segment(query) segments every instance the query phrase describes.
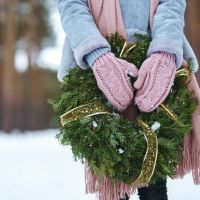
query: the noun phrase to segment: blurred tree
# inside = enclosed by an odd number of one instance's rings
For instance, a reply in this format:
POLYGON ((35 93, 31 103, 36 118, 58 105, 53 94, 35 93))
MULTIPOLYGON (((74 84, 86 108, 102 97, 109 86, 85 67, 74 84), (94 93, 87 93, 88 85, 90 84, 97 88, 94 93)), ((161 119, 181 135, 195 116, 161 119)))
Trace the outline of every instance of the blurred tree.
POLYGON ((41 1, 39 0, 18 0, 17 11, 17 44, 18 48, 25 49, 29 55, 28 54, 29 64, 31 66, 37 65, 35 62, 40 50, 51 45, 54 45, 55 38, 53 30, 49 20, 50 12, 49 14, 48 4, 46 0, 41 1))
MULTIPOLYGON (((5 55, 4 56, 3 41, 3 33, 2 29, 4 28, 2 28, 5 21, 5 12, 4 12, 5 10, 4 1, 2 1, 4 0, 0 1, 0 111, 2 111, 2 75, 3 71, 2 73, 3 65, 3 58, 5 55)), ((2 115, 0 115, 0 127, 2 123, 2 115)))
POLYGON ((49 20, 49 12, 47 0, 42 1, 36 0, 1 0, 0 3, 0 75, 0 103, 1 107, 0 118, 0 127, 8 132, 14 128, 27 129, 32 129, 41 127, 43 122, 45 117, 39 117, 46 107, 46 99, 44 80, 48 74, 43 72, 44 70, 37 69, 37 58, 41 50, 46 47, 54 44, 54 35, 49 20), (15 57, 18 49, 25 51, 28 59, 28 71, 23 74, 19 74, 15 69, 15 57))
POLYGON ((23 15, 19 16, 19 21, 24 23, 18 23, 21 27, 18 28, 20 31, 18 35, 19 38, 26 41, 26 46, 25 46, 27 54, 28 60, 28 70, 23 78, 22 83, 26 83, 30 86, 28 87, 21 86, 21 95, 26 94, 22 100, 21 108, 24 112, 23 113, 21 124, 21 129, 23 129, 24 123, 26 121, 26 126, 30 129, 40 128, 44 128, 45 124, 45 114, 46 100, 47 98, 44 85, 45 83, 45 74, 42 70, 36 69, 37 65, 36 61, 41 49, 46 47, 49 45, 53 45, 54 38, 53 37, 53 32, 49 23, 49 12, 44 1, 35 0, 31 0, 27 1, 21 0, 21 5, 18 7, 21 8, 25 7, 30 11, 24 14, 28 15, 24 19, 23 15))
MULTIPOLYGON (((23 49, 30 53, 29 60, 30 66, 37 65, 35 62, 40 50, 44 48, 49 46, 54 45, 55 37, 52 27, 49 20, 50 13, 49 12, 47 0, 40 1, 38 0, 11 0, 7 1, 5 0, 1 0, 0 3, 0 56, 2 56, 3 44, 4 39, 8 37, 4 32, 5 28, 10 26, 10 22, 12 17, 11 15, 14 14, 14 24, 16 28, 15 33, 14 50, 23 49), (10 8, 13 12, 8 12, 10 8), (12 8, 8 7, 11 6, 12 8)), ((7 33, 10 34, 12 33, 7 33)))
POLYGON ((2 118, 2 124, 4 129, 6 130, 10 130, 10 126, 11 128, 13 124, 13 116, 16 112, 15 99, 15 91, 16 93, 14 86, 16 81, 15 77, 16 79, 14 68, 15 49, 16 33, 16 23, 15 12, 16 0, 11 0, 13 1, 6 1, 4 2, 5 14, 6 23, 4 23, 4 29, 3 27, 4 34, 2 38, 5 38, 2 42, 3 46, 5 50, 5 54, 2 72, 2 87, 3 85, 2 92, 2 104, 3 104, 1 112, 3 117, 2 118))
MULTIPOLYGON (((22 130, 26 129, 45 128, 47 125, 47 119, 49 119, 50 112, 47 108, 46 100, 51 92, 52 96, 57 92, 58 86, 55 75, 44 70, 38 68, 37 58, 43 48, 54 45, 55 37, 49 19, 50 14, 48 6, 49 5, 48 0, 0 0, 0 128, 9 131, 14 128, 18 128, 22 130), (28 70, 24 73, 19 74, 15 69, 15 59, 16 53, 19 49, 24 51, 28 59, 28 70), (50 90, 54 90, 54 94, 50 90)), ((187 2, 186 23, 185 32, 198 58, 200 59, 200 42, 199 38, 200 34, 200 0, 191 0, 187 2)))

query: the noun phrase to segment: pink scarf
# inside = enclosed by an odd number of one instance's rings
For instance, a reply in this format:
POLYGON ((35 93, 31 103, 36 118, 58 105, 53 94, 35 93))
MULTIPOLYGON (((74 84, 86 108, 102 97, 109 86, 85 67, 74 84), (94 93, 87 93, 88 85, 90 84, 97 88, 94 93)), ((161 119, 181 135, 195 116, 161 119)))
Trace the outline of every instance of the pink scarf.
POLYGON ((188 85, 188 89, 192 92, 193 92, 195 97, 196 97, 198 104, 198 106, 196 110, 193 114, 192 122, 193 124, 193 129, 191 134, 187 135, 184 139, 183 144, 182 159, 181 163, 177 166, 177 177, 181 177, 181 178, 186 174, 190 172, 192 172, 193 178, 195 184, 200 184, 200 89, 196 78, 194 74, 192 74, 190 78, 190 81, 188 85))
POLYGON ((119 32, 125 39, 126 37, 126 32, 124 27, 124 23, 122 19, 121 11, 120 7, 119 0, 88 0, 88 4, 92 14, 95 22, 98 28, 102 34, 104 36, 109 35, 112 33, 119 32))
MULTIPOLYGON (((112 33, 118 32, 125 38, 127 38, 124 24, 121 12, 119 0, 88 0, 88 4, 92 15, 96 24, 103 36, 109 35, 112 33)), ((149 17, 150 28, 152 31, 153 22, 153 18, 160 0, 150 0, 150 19, 149 17)))
MULTIPOLYGON (((196 184, 200 184, 200 89, 193 73, 188 87, 190 91, 193 91, 199 103, 199 105, 197 109, 193 115, 193 129, 192 133, 185 137, 183 142, 182 161, 177 167, 177 177, 183 177, 187 172, 192 172, 195 185, 196 184)), ((127 38, 125 28, 121 12, 119 0, 88 0, 88 4, 92 15, 96 24, 103 36, 109 35, 112 33, 119 32, 126 40, 127 38)), ((85 169, 85 175, 86 193, 99 193, 99 200, 116 200, 120 198, 125 192, 129 195, 134 193, 138 187, 141 187, 145 185, 126 185, 120 181, 116 181, 114 185, 107 177, 99 177, 91 173, 86 162, 85 169)), ((150 0, 150 13, 149 20, 150 30, 152 30, 153 24, 153 18, 160 0, 150 0)), ((128 115, 133 115, 129 113, 128 115)))

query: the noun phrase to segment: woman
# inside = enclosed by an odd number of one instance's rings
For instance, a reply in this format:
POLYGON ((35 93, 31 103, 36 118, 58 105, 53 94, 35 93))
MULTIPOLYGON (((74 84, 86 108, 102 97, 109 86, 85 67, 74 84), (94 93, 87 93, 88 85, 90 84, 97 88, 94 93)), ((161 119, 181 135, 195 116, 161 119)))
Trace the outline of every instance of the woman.
MULTIPOLYGON (((186 0, 87 0, 57 0, 63 28, 67 35, 64 44, 61 64, 58 71, 58 78, 61 82, 63 78, 67 73, 67 69, 78 65, 83 69, 92 68, 98 86, 115 108, 128 118, 133 119, 133 101, 136 103, 139 109, 145 112, 150 112, 156 109, 166 98, 173 84, 175 76, 176 70, 182 65, 183 61, 193 57, 193 72, 198 71, 198 63, 193 51, 183 33, 184 23, 184 16, 186 5, 186 0), (151 35, 152 40, 147 53, 147 58, 138 71, 134 65, 116 57, 111 52, 110 46, 105 37, 108 33, 114 33, 116 30, 130 42, 134 42, 135 38, 131 36, 136 33, 151 35), (132 86, 127 74, 137 78, 136 82, 132 86), (133 93, 137 89, 135 97, 133 93)), ((167 199, 166 180, 159 180, 156 184, 137 189, 141 200, 163 200, 167 199)), ((126 193, 121 199, 130 199, 126 193)))

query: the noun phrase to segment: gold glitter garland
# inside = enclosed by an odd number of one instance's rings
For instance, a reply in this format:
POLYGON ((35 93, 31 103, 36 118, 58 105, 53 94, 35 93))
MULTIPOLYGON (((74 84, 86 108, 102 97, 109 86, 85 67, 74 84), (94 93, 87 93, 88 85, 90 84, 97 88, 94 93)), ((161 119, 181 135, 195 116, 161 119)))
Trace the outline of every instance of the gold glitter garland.
POLYGON ((67 112, 60 116, 62 126, 63 126, 67 123, 74 121, 91 116, 96 115, 103 114, 107 114, 112 115, 112 113, 108 111, 108 110, 102 103, 98 102, 92 102, 94 103, 90 103, 82 105, 71 110, 67 112))
POLYGON ((143 160, 143 163, 141 172, 139 176, 135 182, 133 183, 136 184, 148 184, 151 178, 154 173, 157 159, 158 149, 158 144, 157 135, 151 129, 148 124, 145 123, 142 119, 138 118, 137 120, 139 124, 143 129, 144 130, 144 134, 147 144, 147 148, 145 156, 143 160))

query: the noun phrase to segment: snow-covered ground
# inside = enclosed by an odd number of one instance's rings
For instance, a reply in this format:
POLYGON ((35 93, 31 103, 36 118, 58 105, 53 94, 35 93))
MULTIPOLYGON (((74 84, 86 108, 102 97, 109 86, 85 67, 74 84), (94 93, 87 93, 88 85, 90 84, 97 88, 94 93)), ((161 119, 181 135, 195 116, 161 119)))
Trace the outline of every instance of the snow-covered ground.
MULTIPOLYGON (((0 132, 0 199, 3 200, 95 200, 95 195, 85 194, 84 187, 84 167, 78 162, 74 161, 70 148, 60 146, 55 136, 58 130, 44 130, 46 131, 27 132, 25 135, 15 131, 10 135, 0 132)), ((200 200, 200 186, 193 185, 193 183, 191 175, 187 175, 184 179, 178 180, 172 180, 168 179, 168 188, 169 200, 200 200)), ((131 197, 131 200, 137 200, 138 198, 136 194, 135 196, 131 197)))

